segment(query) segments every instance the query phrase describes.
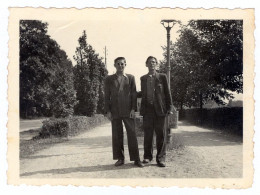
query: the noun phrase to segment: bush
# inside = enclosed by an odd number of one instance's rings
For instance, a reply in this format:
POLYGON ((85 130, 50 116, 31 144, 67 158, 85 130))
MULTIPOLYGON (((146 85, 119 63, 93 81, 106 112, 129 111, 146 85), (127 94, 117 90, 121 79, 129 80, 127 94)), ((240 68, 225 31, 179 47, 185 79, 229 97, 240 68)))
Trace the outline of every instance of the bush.
POLYGON ((64 137, 73 136, 97 126, 104 123, 108 121, 107 118, 102 115, 96 115, 92 117, 80 116, 75 116, 64 118, 53 118, 43 121, 43 124, 42 129, 40 133, 40 137, 49 137, 53 135, 53 136, 64 137))

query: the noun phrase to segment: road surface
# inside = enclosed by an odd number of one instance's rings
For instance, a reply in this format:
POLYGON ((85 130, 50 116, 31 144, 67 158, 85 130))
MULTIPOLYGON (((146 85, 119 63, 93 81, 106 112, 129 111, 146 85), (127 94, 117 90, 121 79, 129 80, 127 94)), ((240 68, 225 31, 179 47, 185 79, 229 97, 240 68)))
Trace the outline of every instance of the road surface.
MULTIPOLYGON (((66 142, 57 144, 20 160, 20 176, 23 178, 231 178, 242 177, 242 143, 240 138, 233 136, 227 136, 222 133, 199 127, 193 126, 187 123, 179 122, 179 126, 178 130, 174 130, 174 135, 175 143, 182 147, 171 149, 167 153, 166 168, 157 167, 155 161, 150 165, 143 168, 136 167, 129 160, 127 145, 125 145, 125 151, 126 161, 125 165, 118 167, 113 166, 115 162, 112 158, 111 127, 110 123, 105 124, 88 131, 78 136, 72 138, 66 142)), ((138 138, 140 153, 141 159, 143 155, 142 137, 138 138)), ((157 153, 155 149, 154 155, 157 153)))

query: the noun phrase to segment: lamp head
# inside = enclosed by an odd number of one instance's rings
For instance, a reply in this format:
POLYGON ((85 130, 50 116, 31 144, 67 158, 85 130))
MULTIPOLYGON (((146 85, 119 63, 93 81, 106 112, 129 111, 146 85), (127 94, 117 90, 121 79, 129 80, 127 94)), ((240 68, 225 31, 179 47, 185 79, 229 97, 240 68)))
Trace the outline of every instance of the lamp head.
POLYGON ((161 20, 161 24, 166 28, 171 28, 177 23, 179 23, 179 21, 175 20, 161 20))

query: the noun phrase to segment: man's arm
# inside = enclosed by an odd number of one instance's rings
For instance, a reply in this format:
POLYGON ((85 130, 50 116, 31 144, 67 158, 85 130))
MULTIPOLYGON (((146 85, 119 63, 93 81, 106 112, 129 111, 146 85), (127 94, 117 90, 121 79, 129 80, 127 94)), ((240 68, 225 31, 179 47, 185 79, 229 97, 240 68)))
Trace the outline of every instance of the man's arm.
POLYGON ((135 78, 136 77, 132 76, 132 80, 131 91, 131 102, 132 108, 131 109, 135 111, 137 106, 137 96, 136 87, 135 78))
POLYGON ((110 85, 109 78, 108 76, 105 80, 104 85, 105 83, 104 87, 105 97, 105 103, 104 101, 105 105, 105 111, 106 113, 111 112, 110 108, 111 102, 111 94, 110 85))
POLYGON ((167 77, 164 73, 163 75, 164 85, 165 98, 166 108, 168 113, 172 113, 174 110, 174 108, 172 102, 172 98, 168 82, 167 77))
POLYGON ((131 88, 130 91, 131 89, 131 97, 130 95, 131 99, 131 105, 130 118, 134 118, 135 116, 135 112, 137 104, 137 94, 136 89, 135 78, 136 77, 132 76, 131 88))

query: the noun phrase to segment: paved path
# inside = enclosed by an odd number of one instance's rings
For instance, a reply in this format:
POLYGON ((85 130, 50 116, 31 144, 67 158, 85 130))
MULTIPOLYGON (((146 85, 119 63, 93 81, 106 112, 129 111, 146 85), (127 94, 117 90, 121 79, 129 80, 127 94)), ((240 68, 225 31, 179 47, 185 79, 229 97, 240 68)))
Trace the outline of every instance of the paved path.
POLYGON ((33 138, 33 137, 38 135, 40 130, 42 126, 42 122, 47 119, 45 118, 41 118, 43 119, 35 119, 27 120, 29 119, 24 120, 20 120, 20 130, 19 128, 20 135, 20 139, 25 140, 29 140, 33 138))
MULTIPOLYGON (((125 144, 126 164, 120 167, 115 167, 112 158, 111 127, 110 122, 78 136, 72 138, 68 141, 63 143, 57 144, 50 148, 42 150, 35 154, 20 160, 20 175, 24 178, 152 178, 197 178, 242 177, 242 143, 238 138, 228 137, 218 132, 189 125, 190 124, 179 123, 179 128, 174 133, 174 138, 173 150, 169 150, 167 154, 167 167, 163 168, 157 167, 155 161, 150 165, 143 168, 135 167, 129 160, 128 150, 125 144), (184 145, 184 147, 180 147, 176 150, 176 146, 184 145)), ((142 138, 138 138, 141 158, 143 155, 142 138)))
POLYGON ((45 119, 33 119, 29 120, 20 120, 20 132, 28 131, 28 130, 40 128, 42 127, 42 121, 47 120, 45 119))

